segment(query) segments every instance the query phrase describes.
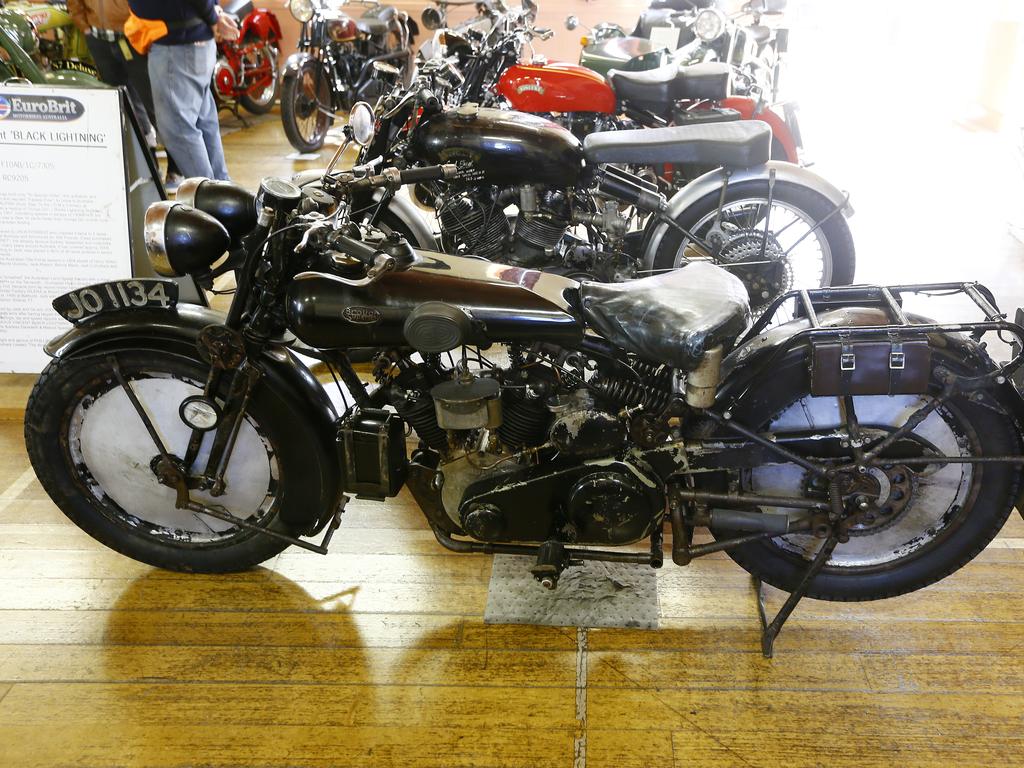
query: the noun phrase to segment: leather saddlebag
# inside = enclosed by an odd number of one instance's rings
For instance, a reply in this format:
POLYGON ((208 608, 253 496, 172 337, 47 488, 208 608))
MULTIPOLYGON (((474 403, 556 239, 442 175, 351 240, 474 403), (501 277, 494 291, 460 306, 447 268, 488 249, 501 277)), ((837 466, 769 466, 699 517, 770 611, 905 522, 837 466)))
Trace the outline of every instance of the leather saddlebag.
POLYGON ((841 340, 812 342, 811 395, 816 396, 917 394, 927 392, 931 373, 931 350, 926 337, 867 341, 841 340))

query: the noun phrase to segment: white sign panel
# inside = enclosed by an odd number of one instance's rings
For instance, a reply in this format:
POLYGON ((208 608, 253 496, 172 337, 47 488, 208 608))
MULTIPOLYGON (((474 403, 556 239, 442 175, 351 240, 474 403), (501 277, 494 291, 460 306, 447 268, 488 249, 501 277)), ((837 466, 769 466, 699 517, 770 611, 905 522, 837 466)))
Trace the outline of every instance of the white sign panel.
POLYGON ((48 340, 71 327, 51 309, 51 300, 73 288, 132 276, 119 94, 116 90, 0 85, 0 372, 39 372, 48 360, 41 348, 48 340))

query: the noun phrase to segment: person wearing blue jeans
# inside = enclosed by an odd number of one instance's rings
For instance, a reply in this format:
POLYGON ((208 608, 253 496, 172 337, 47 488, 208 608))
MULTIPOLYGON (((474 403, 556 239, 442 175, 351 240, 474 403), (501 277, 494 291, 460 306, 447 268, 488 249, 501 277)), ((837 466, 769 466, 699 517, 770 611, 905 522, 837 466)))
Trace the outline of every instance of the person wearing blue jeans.
POLYGON ((132 11, 138 18, 165 21, 169 33, 155 42, 149 52, 148 65, 156 118, 165 146, 185 177, 229 178, 219 131, 218 111, 211 89, 211 80, 217 54, 215 36, 236 40, 238 33, 237 26, 231 18, 223 14, 214 0, 128 0, 132 11))

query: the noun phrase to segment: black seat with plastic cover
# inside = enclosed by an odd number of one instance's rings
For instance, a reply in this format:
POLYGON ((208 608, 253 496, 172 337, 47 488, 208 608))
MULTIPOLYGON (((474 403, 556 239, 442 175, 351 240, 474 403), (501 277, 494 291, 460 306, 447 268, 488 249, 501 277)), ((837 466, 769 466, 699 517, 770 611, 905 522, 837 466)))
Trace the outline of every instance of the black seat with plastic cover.
POLYGON ((650 361, 663 362, 683 371, 691 370, 699 364, 705 352, 720 345, 730 346, 748 326, 751 317, 747 293, 742 281, 725 270, 707 262, 692 262, 676 270, 651 277, 616 283, 583 282, 580 290, 584 317, 588 325, 609 341, 650 361))
POLYGON ((678 100, 698 100, 703 99, 720 100, 728 97, 731 69, 727 64, 714 62, 686 65, 671 62, 663 66, 641 71, 630 71, 615 69, 609 71, 608 77, 618 98, 640 108, 663 113, 678 100))
POLYGON ((665 163, 707 165, 731 168, 748 168, 766 163, 770 159, 772 134, 770 126, 760 121, 728 121, 649 129, 597 132, 586 136, 583 146, 586 159, 591 164, 619 163, 649 165, 665 163))

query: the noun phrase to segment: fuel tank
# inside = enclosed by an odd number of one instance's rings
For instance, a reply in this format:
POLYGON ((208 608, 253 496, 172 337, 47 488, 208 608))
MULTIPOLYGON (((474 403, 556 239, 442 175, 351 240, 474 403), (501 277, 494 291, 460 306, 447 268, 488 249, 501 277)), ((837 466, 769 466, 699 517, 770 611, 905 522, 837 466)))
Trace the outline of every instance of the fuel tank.
POLYGON ((583 338, 584 327, 573 306, 578 302, 578 282, 557 275, 489 262, 482 259, 417 250, 415 262, 405 270, 390 272, 368 286, 352 287, 330 272, 306 272, 295 277, 287 289, 286 308, 288 327, 304 344, 321 349, 356 347, 412 346, 406 336, 408 317, 421 305, 443 303, 469 317, 464 343, 483 346, 499 342, 550 342, 572 347, 583 338))
POLYGON ((558 62, 539 65, 516 64, 506 70, 499 79, 497 90, 516 111, 538 113, 553 113, 580 112, 614 114, 616 110, 616 98, 612 87, 604 77, 593 70, 574 64, 558 62))
POLYGON ((532 114, 480 107, 474 104, 465 104, 457 109, 430 117, 418 126, 413 137, 413 150, 428 163, 469 163, 477 177, 473 181, 506 186, 528 183, 566 187, 574 185, 585 165, 581 142, 569 131, 553 122, 532 114))

